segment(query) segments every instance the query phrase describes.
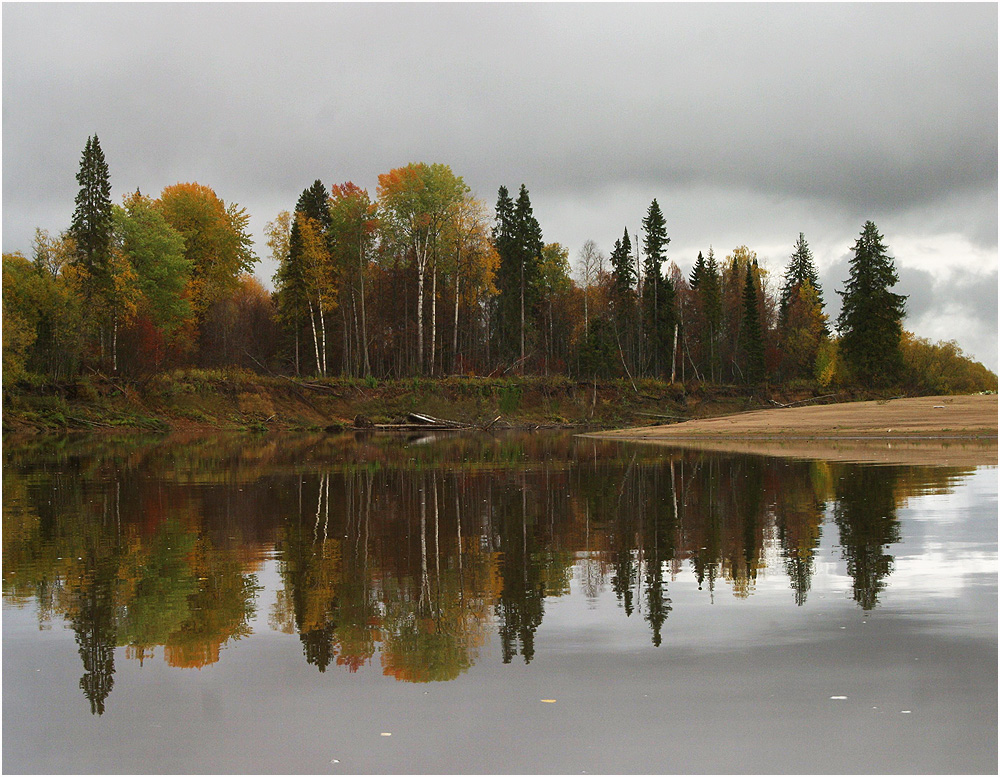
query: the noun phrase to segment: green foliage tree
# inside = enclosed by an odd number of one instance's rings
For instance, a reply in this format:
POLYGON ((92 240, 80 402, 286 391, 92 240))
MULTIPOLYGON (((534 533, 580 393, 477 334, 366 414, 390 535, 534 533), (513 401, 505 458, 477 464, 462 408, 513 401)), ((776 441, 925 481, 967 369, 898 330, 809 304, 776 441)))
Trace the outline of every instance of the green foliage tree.
POLYGON ((818 293, 806 277, 796 288, 794 295, 789 299, 784 314, 784 321, 781 329, 782 371, 787 378, 810 378, 814 377, 821 349, 828 338, 827 329, 827 317, 822 311, 822 302, 818 293))
MULTIPOLYGON (((461 177, 454 174, 449 166, 441 164, 412 163, 379 176, 378 191, 379 204, 382 215, 383 238, 411 257, 416 271, 417 289, 417 342, 414 363, 417 372, 422 374, 429 365, 433 369, 433 359, 428 359, 429 348, 425 342, 425 285, 428 273, 435 273, 440 238, 447 220, 468 189, 461 177)), ((437 298, 432 291, 431 302, 433 309, 437 298)), ((432 325, 436 320, 432 311, 432 325)))
POLYGON ((566 337, 557 338, 557 330, 564 334, 567 328, 556 321, 559 302, 569 294, 574 284, 570 276, 569 250, 558 243, 550 243, 543 247, 537 280, 538 292, 543 310, 543 339, 545 346, 545 372, 548 373, 552 363, 557 356, 566 357, 566 337))
POLYGON ((906 297, 889 291, 898 281, 893 259, 889 255, 875 224, 867 220, 854 247, 854 256, 850 262, 850 276, 843 291, 837 291, 843 296, 842 307, 837 323, 840 334, 839 349, 844 361, 854 380, 863 386, 872 387, 891 385, 900 379, 903 366, 900 344, 906 297))
POLYGON ((980 363, 966 356, 955 340, 933 343, 904 330, 901 340, 905 384, 909 390, 923 394, 964 394, 986 391, 996 392, 998 388, 998 376, 980 363))
POLYGON ((113 215, 115 243, 135 272, 143 300, 142 308, 156 326, 168 334, 175 332, 191 314, 191 303, 183 294, 190 277, 191 261, 185 254, 184 237, 170 225, 151 199, 137 192, 125 198, 124 207, 114 206, 113 215))
POLYGON ((366 293, 366 279, 373 250, 378 222, 375 205, 370 199, 367 191, 350 182, 332 187, 329 203, 330 232, 334 263, 341 280, 339 292, 344 331, 343 368, 347 374, 371 375, 368 340, 366 293))

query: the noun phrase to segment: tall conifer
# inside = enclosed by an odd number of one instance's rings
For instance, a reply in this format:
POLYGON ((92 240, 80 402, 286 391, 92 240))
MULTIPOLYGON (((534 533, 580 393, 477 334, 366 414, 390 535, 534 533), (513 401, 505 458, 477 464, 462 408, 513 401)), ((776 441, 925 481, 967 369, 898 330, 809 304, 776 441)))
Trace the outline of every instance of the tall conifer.
POLYGON ((840 351, 846 364, 857 381, 866 386, 889 385, 900 376, 902 368, 901 338, 906 296, 889 291, 899 281, 893 258, 889 256, 876 226, 872 221, 867 221, 854 247, 854 256, 850 262, 850 276, 843 291, 837 291, 843 296, 842 307, 837 323, 840 334, 840 351))
POLYGON ((804 237, 804 233, 800 233, 794 251, 786 268, 783 278, 779 301, 779 325, 783 327, 787 319, 789 304, 805 281, 809 282, 816 293, 822 308, 823 302, 822 291, 810 248, 804 237))
POLYGON ((751 385, 757 385, 763 381, 765 374, 765 350, 759 310, 757 287, 755 279, 756 262, 747 263, 743 294, 742 317, 739 339, 745 362, 744 380, 751 385))
POLYGON ((80 187, 75 200, 75 209, 69 232, 76 242, 76 260, 88 273, 91 286, 103 286, 107 284, 108 264, 110 259, 113 229, 111 190, 108 167, 96 133, 87 139, 76 179, 80 187))

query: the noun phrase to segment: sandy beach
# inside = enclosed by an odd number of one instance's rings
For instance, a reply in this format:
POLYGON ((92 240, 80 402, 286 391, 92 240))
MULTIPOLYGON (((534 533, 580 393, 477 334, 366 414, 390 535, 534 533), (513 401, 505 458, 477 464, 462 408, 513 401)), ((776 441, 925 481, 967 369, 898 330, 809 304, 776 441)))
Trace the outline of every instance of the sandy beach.
POLYGON ((606 439, 618 439, 705 450, 758 453, 799 458, 823 458, 832 460, 963 466, 997 464, 998 399, 996 395, 923 397, 814 406, 768 409, 666 425, 617 430, 586 435, 606 439))

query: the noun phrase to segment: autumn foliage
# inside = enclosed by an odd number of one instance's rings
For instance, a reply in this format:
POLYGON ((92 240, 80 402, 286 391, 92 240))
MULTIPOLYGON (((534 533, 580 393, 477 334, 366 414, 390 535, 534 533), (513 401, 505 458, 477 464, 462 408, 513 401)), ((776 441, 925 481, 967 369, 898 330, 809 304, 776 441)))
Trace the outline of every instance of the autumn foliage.
POLYGON ((513 198, 503 186, 493 210, 445 164, 410 163, 379 175, 375 198, 351 180, 327 187, 318 179, 263 230, 275 270, 272 292, 252 275, 256 262, 247 211, 199 182, 175 183, 153 198, 136 191, 111 204, 109 169, 96 137, 88 139, 80 172, 81 192, 70 229, 54 238, 39 229, 30 257, 17 253, 3 256, 3 359, 5 388, 35 375, 62 380, 92 370, 136 379, 179 366, 238 367, 287 375, 379 379, 426 375, 566 374, 584 380, 613 377, 745 386, 752 393, 780 383, 823 390, 852 386, 925 392, 996 390, 996 377, 950 342, 933 345, 902 331, 905 296, 888 290, 898 277, 874 224, 868 221, 857 244, 837 331, 832 330, 809 245, 800 233, 781 279, 773 278, 752 249, 742 244, 718 260, 712 247, 699 254, 688 276, 668 255, 667 219, 654 199, 642 221, 644 235, 624 231, 608 257, 590 240, 575 257, 559 242, 545 242, 526 185, 513 198))

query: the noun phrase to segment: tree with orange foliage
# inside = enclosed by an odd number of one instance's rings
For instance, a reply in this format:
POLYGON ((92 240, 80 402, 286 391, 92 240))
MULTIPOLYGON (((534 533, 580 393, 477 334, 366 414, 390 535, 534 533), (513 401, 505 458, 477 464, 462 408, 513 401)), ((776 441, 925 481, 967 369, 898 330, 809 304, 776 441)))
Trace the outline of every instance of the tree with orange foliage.
POLYGON ((241 274, 251 272, 257 258, 252 249, 252 239, 248 231, 249 217, 245 209, 233 203, 227 206, 211 188, 197 183, 179 183, 165 188, 156 204, 166 222, 184 237, 184 254, 190 265, 191 273, 184 293, 191 302, 197 325, 201 326, 212 303, 225 299, 237 289, 241 274))

